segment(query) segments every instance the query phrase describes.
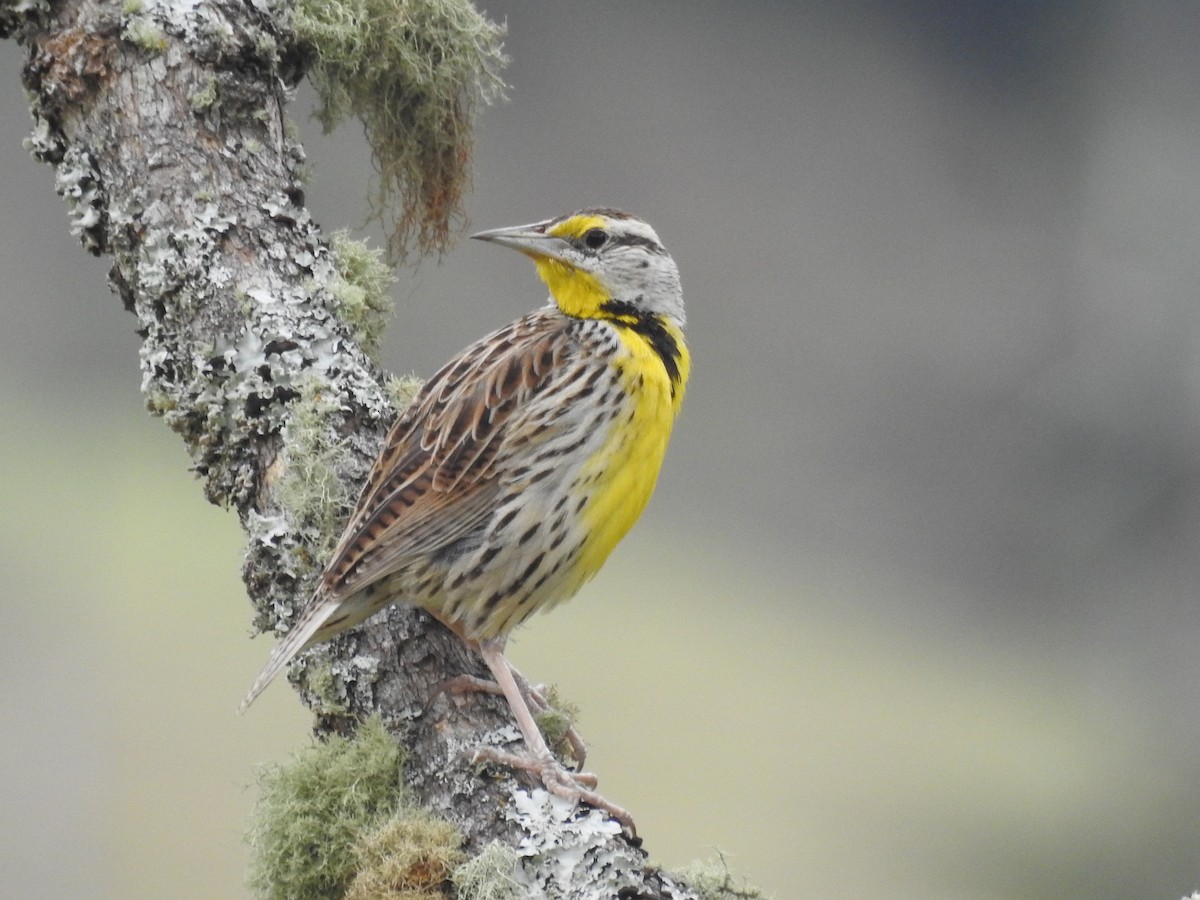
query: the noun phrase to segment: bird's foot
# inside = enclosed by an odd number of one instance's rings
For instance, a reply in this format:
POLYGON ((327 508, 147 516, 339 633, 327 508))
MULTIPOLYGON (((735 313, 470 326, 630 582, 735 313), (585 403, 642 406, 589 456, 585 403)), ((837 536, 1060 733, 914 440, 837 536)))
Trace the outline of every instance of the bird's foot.
POLYGON ((432 702, 436 697, 442 694, 451 694, 455 695, 475 692, 493 695, 504 695, 498 683, 491 680, 467 674, 461 674, 436 685, 431 692, 428 702, 432 702))
MULTIPOLYGON (((430 701, 441 693, 458 694, 477 692, 493 695, 503 696, 503 691, 499 684, 494 681, 467 674, 462 674, 446 681, 437 686, 430 697, 430 701)), ((538 715, 559 713, 556 707, 546 699, 546 689, 543 685, 533 686, 513 669, 514 677, 524 697, 534 713, 538 715)), ((580 771, 584 767, 588 747, 573 724, 567 724, 559 739, 567 743, 571 757, 580 771)), ((568 714, 560 714, 565 719, 568 714)))
POLYGON ((595 791, 599 780, 594 774, 570 771, 550 756, 521 755, 510 753, 491 747, 477 749, 472 761, 491 763, 530 773, 539 779, 548 792, 576 804, 581 802, 606 813, 636 837, 636 828, 631 815, 627 810, 609 801, 595 791))

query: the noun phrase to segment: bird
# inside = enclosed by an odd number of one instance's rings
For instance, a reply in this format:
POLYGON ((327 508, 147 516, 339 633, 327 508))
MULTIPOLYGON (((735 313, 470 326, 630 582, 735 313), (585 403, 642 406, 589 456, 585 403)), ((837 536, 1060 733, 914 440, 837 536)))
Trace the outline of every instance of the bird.
POLYGON ((432 376, 394 423, 307 609, 280 641, 240 707, 243 712, 295 655, 354 626, 390 603, 423 607, 479 653, 509 704, 526 745, 526 756, 488 751, 486 758, 535 773, 551 793, 601 808, 633 828, 627 813, 594 792, 595 777, 569 771, 550 753, 529 708, 531 690, 504 658, 506 637, 534 612, 546 610, 574 595, 598 570, 641 515, 655 487, 673 426, 683 401, 691 367, 679 268, 647 221, 617 209, 595 207, 525 225, 483 231, 471 237, 518 251, 531 259, 549 291, 548 303, 473 343, 432 376))

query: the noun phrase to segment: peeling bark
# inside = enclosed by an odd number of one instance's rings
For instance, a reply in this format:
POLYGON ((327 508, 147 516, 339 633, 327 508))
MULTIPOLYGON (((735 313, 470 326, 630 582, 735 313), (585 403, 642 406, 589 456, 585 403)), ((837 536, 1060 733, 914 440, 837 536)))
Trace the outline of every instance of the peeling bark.
MULTIPOLYGON (((336 479, 358 486, 363 481, 395 411, 377 367, 355 342, 353 327, 339 317, 331 286, 338 277, 328 245, 306 210, 297 172, 304 151, 288 131, 285 109, 304 64, 288 27, 288 4, 274 0, 196 0, 187 3, 9 0, 0 10, 0 36, 15 38, 29 50, 24 74, 35 124, 27 144, 35 157, 53 166, 57 190, 68 206, 72 230, 90 253, 112 257, 111 284, 137 320, 146 406, 183 438, 209 501, 235 510, 248 535, 243 574, 259 629, 290 623, 307 601, 320 569, 323 535, 302 510, 285 508, 278 487, 291 470, 288 435, 298 401, 320 395, 336 479)), ((420 802, 461 828, 471 854, 497 839, 517 848, 530 896, 653 898, 696 896, 645 863, 645 854, 596 811, 571 811, 522 786, 506 771, 475 772, 469 752, 480 745, 520 746, 504 701, 482 695, 438 695, 435 687, 458 674, 486 675, 482 663, 453 636, 418 610, 390 608, 297 665, 292 680, 316 715, 316 732, 350 733, 362 717, 378 712, 408 752, 407 781, 420 802)))

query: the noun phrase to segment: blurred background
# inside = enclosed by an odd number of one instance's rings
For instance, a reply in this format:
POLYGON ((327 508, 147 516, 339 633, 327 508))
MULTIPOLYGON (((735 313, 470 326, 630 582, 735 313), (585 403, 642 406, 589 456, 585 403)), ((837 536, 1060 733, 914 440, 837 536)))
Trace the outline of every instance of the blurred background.
MULTIPOLYGON (((511 652, 521 669, 578 702, 604 793, 633 811, 653 859, 672 867, 722 852, 735 872, 781 898, 1177 898, 1200 886, 1200 307, 1196 304, 1200 231, 1200 10, 1191 2, 847 2, 481 4, 508 27, 510 101, 482 113, 469 215, 475 228, 517 224, 597 203, 630 208, 651 221, 682 267, 696 372, 657 495, 643 521, 583 595, 517 634, 511 652)), ((181 444, 142 408, 134 322, 105 284, 108 262, 87 257, 72 237, 49 170, 28 158, 19 48, 0 42, 0 446, 5 502, 1 505, 0 894, 13 897, 245 897, 243 831, 256 794, 254 767, 308 745, 307 718, 286 686, 275 686, 244 719, 233 711, 271 646, 248 638, 249 609, 239 579, 242 538, 233 516, 205 504, 181 444)), ((401 273, 384 360, 389 369, 426 375, 471 340, 543 302, 543 289, 522 257, 466 241, 443 258, 401 273)), ((294 105, 311 160, 310 208, 326 229, 363 225, 371 167, 357 127, 320 136, 307 90, 294 105)))

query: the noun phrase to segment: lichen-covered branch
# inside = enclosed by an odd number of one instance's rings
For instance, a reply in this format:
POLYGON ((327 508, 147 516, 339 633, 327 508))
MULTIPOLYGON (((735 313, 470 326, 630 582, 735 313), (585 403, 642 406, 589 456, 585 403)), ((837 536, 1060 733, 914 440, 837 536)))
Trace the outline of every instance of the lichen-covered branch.
MULTIPOLYGON (((341 237, 330 243, 310 219, 297 173, 304 154, 289 128, 285 109, 293 87, 321 50, 298 38, 284 0, 0 0, 0 35, 19 40, 29 51, 24 76, 35 122, 28 149, 53 168, 56 189, 66 202, 72 229, 88 252, 112 257, 110 282, 138 323, 143 390, 148 408, 183 438, 210 501, 235 510, 248 535, 243 575, 259 629, 286 628, 309 598, 313 583, 406 389, 387 384, 369 354, 377 344, 388 272, 374 256, 341 237)), ((470 752, 484 743, 506 748, 520 740, 502 701, 478 694, 454 695, 436 690, 450 677, 484 673, 480 661, 441 626, 415 610, 391 608, 353 632, 306 656, 292 679, 317 717, 317 732, 355 742, 360 723, 375 715, 403 750, 404 803, 391 803, 390 818, 417 807, 453 826, 451 833, 394 822, 345 859, 376 860, 394 870, 406 835, 450 834, 466 856, 446 855, 459 896, 503 897, 501 881, 512 880, 516 897, 695 897, 646 863, 643 852, 597 812, 575 811, 519 785, 507 771, 477 772, 470 752)), ((463 101, 495 74, 484 70, 464 79, 463 101)), ((474 11, 465 0, 430 0, 429 6, 474 11)), ((422 43, 436 56, 439 37, 424 35, 422 43)), ((275 877, 258 870, 260 885, 275 877)))

